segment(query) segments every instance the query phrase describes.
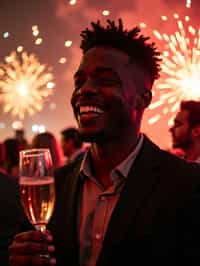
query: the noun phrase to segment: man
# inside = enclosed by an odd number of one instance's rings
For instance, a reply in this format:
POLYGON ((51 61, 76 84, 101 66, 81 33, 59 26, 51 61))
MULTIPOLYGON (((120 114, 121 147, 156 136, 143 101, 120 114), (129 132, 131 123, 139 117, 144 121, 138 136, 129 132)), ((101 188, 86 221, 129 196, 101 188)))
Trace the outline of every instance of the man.
POLYGON ((180 105, 180 109, 176 116, 175 117, 173 126, 170 128, 170 132, 172 136, 172 144, 174 149, 176 150, 178 149, 182 151, 182 157, 187 160, 189 161, 200 162, 200 102, 191 100, 192 101, 182 101, 180 105))
POLYGON ((55 265, 85 266, 144 265, 148 263, 154 265, 197 265, 200 260, 200 229, 200 215, 199 208, 200 200, 196 191, 194 199, 192 195, 193 189, 199 187, 200 166, 196 164, 190 164, 160 149, 139 131, 144 110, 151 101, 151 88, 154 81, 159 75, 159 54, 154 45, 147 42, 148 38, 139 35, 139 29, 124 30, 121 19, 118 26, 115 22, 108 20, 107 26, 103 27, 100 22, 92 23, 92 29, 87 29, 82 32, 82 40, 81 47, 83 51, 81 62, 74 76, 75 87, 71 101, 74 113, 78 123, 79 131, 85 141, 92 143, 82 162, 70 164, 65 176, 55 175, 57 196, 54 215, 48 227, 50 231, 43 235, 38 232, 30 231, 21 233, 16 236, 10 248, 10 265, 55 265), (51 259, 40 256, 47 249, 51 255, 51 259))
POLYGON ((70 163, 74 161, 74 160, 78 160, 83 158, 84 152, 83 146, 83 142, 81 138, 80 134, 77 128, 71 127, 70 127, 61 131, 61 136, 62 134, 61 140, 61 144, 63 152, 63 153, 67 158, 67 159, 66 163, 70 163))

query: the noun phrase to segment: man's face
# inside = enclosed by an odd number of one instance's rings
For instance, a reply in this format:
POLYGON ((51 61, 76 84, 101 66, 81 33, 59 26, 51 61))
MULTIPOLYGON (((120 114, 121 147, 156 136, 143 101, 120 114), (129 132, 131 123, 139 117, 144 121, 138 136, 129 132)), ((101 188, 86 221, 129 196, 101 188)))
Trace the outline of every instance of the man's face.
POLYGON ((125 129, 135 128, 136 106, 136 96, 137 88, 135 79, 140 80, 143 85, 144 81, 143 77, 141 74, 139 69, 136 65, 130 64, 128 55, 114 48, 102 47, 94 47, 88 51, 83 57, 80 65, 74 76, 75 89, 73 93, 71 101, 74 113, 77 120, 80 132, 86 141, 95 142, 119 136, 120 132, 125 129))
POLYGON ((191 129, 189 125, 188 118, 189 114, 187 110, 183 110, 178 112, 174 120, 174 124, 170 129, 170 131, 172 135, 172 142, 173 148, 180 148, 184 150, 189 147, 192 141, 191 129))

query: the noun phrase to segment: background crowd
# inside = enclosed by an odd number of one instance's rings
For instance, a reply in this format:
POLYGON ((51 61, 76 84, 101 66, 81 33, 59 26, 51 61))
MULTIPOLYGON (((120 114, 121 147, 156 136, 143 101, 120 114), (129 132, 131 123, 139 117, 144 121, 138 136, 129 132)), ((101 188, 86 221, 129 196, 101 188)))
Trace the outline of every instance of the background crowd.
POLYGON ((14 136, 7 138, 0 143, 0 172, 7 174, 13 177, 18 177, 19 157, 19 152, 24 149, 39 148, 49 148, 52 158, 55 169, 56 168, 63 166, 83 155, 88 144, 84 144, 80 137, 77 128, 73 127, 62 129, 60 139, 56 137, 55 133, 49 132, 45 132, 39 133, 34 136, 31 141, 28 141, 23 130, 19 130, 15 131, 14 136))
MULTIPOLYGON (((80 136, 79 130, 75 127, 67 127, 60 131, 60 139, 57 138, 53 132, 45 132, 36 134, 30 142, 26 139, 24 130, 16 130, 13 137, 8 137, 0 143, 0 172, 8 174, 14 177, 18 177, 19 151, 24 149, 33 148, 49 148, 52 156, 54 167, 58 168, 72 162, 77 159, 82 159, 88 144, 83 142, 80 136)), ((180 107, 178 111, 175 115, 173 125, 169 128, 172 138, 172 143, 168 150, 168 152, 172 153, 188 161, 194 161, 198 163, 200 162, 200 101, 189 100, 180 102, 180 107)))

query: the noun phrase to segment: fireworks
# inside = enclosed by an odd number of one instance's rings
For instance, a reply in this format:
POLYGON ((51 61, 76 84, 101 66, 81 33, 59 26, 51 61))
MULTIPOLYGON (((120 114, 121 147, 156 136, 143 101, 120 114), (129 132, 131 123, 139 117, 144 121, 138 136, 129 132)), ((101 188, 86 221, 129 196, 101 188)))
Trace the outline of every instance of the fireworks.
MULTIPOLYGON (((174 18, 178 29, 172 34, 161 33, 155 29, 153 32, 155 36, 160 42, 164 48, 162 53, 161 78, 154 84, 154 92, 157 100, 150 105, 149 109, 152 110, 162 106, 161 113, 154 116, 149 119, 149 124, 152 124, 156 122, 161 118, 162 114, 173 113, 177 111, 181 100, 200 100, 200 28, 196 29, 189 24, 190 19, 187 15, 184 22, 180 19, 178 14, 174 14, 174 18)), ((161 20, 166 21, 169 19, 164 15, 161 20)), ((167 123, 171 124, 172 115, 167 123)))
POLYGON ((48 71, 46 65, 40 63, 36 55, 25 52, 18 54, 16 52, 12 52, 9 56, 5 57, 5 63, 0 64, 0 100, 3 105, 3 109, 6 113, 10 112, 11 115, 19 117, 19 119, 24 119, 26 113, 30 115, 34 114, 38 111, 42 111, 44 100, 53 93, 52 89, 54 84, 52 81, 54 76, 48 68, 48 71))
POLYGON ((190 0, 186 0, 186 7, 189 8, 191 7, 192 1, 190 0))

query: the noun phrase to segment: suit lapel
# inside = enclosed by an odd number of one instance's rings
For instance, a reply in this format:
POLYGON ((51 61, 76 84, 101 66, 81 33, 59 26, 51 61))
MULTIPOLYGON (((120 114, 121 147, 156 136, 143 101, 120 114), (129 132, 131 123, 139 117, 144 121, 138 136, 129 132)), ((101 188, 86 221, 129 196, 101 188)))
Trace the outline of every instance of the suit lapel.
POLYGON ((78 265, 78 256, 77 229, 77 206, 78 202, 77 199, 77 195, 80 185, 80 181, 79 174, 80 164, 76 164, 78 165, 71 171, 66 172, 68 173, 63 173, 64 176, 57 186, 57 198, 55 220, 56 221, 55 226, 56 230, 55 237, 58 236, 56 240, 58 252, 58 257, 62 257, 62 263, 64 261, 70 263, 70 265, 78 265))
POLYGON ((134 163, 127 178, 126 183, 122 192, 121 193, 119 200, 114 210, 108 227, 107 232, 99 259, 98 265, 104 265, 104 260, 108 255, 105 253, 109 252, 111 246, 121 242, 126 234, 130 224, 133 228, 135 219, 137 217, 137 213, 141 207, 143 203, 147 200, 154 186, 157 182, 156 168, 158 167, 159 163, 159 148, 156 146, 145 137, 144 140, 143 146, 134 163))

